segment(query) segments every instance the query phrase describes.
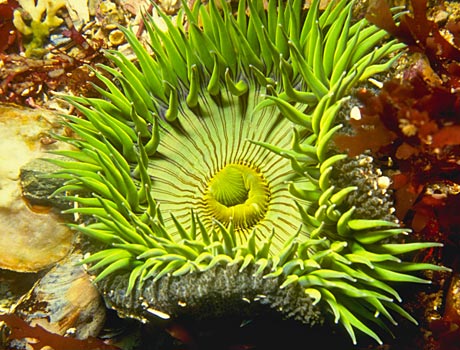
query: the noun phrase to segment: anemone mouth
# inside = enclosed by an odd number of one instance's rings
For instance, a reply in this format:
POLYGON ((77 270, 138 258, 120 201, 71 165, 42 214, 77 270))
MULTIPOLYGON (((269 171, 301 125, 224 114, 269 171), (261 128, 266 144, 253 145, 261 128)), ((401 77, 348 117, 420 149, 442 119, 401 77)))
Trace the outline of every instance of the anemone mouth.
POLYGON ((262 173, 257 169, 250 165, 236 164, 227 164, 213 176, 209 182, 207 187, 207 191, 203 199, 207 209, 205 214, 219 221, 227 226, 232 222, 236 230, 249 230, 259 223, 266 213, 270 200, 270 192, 268 184, 262 173))

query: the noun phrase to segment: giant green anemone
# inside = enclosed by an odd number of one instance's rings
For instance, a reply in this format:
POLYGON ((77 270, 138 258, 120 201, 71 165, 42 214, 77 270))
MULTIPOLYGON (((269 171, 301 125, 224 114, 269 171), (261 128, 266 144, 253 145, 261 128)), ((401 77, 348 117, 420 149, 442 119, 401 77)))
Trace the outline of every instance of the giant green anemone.
POLYGON ((360 331, 381 342, 374 329, 388 329, 387 323, 396 324, 396 316, 414 320, 398 303, 402 300, 394 286, 402 282, 428 283, 416 272, 441 267, 403 260, 407 253, 437 245, 433 243, 407 243, 398 237, 410 233, 395 221, 382 218, 359 217, 357 208, 348 199, 350 194, 361 189, 357 186, 338 186, 331 177, 335 164, 347 161, 347 156, 336 152, 330 139, 342 127, 335 120, 352 87, 374 74, 388 70, 403 45, 386 39, 386 33, 365 21, 352 19, 353 3, 345 0, 332 1, 325 10, 319 10, 319 1, 313 1, 308 10, 303 8, 303 1, 240 1, 235 9, 221 0, 219 7, 212 0, 205 5, 198 1, 190 8, 184 6, 175 23, 160 12, 167 29, 163 31, 150 16, 144 18, 150 41, 145 47, 129 29, 122 29, 137 58, 133 62, 118 51, 106 51, 113 66, 101 65, 95 73, 107 89, 96 87, 103 98, 64 97, 82 113, 84 117, 67 116, 67 123, 77 136, 64 140, 75 146, 75 150, 58 152, 72 161, 53 161, 62 167, 58 175, 67 179, 61 190, 76 205, 66 213, 77 213, 84 221, 70 225, 99 244, 84 261, 98 275, 95 279, 111 305, 126 315, 143 319, 150 317, 174 317, 194 311, 203 314, 225 314, 225 303, 241 309, 258 304, 266 304, 288 317, 313 325, 324 317, 342 325, 356 344, 355 330, 360 331))

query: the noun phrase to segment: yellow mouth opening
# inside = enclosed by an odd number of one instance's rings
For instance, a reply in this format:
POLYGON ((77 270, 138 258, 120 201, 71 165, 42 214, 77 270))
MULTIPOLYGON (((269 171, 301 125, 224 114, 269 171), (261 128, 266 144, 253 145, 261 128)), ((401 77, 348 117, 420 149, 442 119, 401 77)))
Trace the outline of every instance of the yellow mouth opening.
POLYGON ((229 164, 216 173, 209 182, 207 191, 205 195, 205 200, 209 215, 227 226, 232 220, 235 228, 236 229, 247 229, 253 227, 264 217, 268 207, 270 197, 270 193, 267 182, 260 172, 248 166, 239 164, 229 164))

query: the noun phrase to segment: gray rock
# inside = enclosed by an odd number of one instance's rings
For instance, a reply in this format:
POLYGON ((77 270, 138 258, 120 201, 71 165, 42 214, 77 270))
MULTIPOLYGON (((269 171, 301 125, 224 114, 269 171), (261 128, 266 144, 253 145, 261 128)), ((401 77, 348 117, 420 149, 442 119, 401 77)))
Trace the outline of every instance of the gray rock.
POLYGON ((50 206, 62 209, 66 209, 70 207, 70 203, 61 196, 50 197, 57 189, 63 185, 64 179, 51 177, 49 176, 61 168, 43 159, 34 159, 20 168, 20 178, 23 197, 28 200, 31 205, 50 206))

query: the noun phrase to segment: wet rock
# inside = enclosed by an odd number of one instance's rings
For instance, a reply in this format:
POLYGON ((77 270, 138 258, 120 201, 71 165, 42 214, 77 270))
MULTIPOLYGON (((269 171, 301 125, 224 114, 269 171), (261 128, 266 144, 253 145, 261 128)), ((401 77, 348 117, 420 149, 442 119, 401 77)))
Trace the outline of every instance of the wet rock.
POLYGON ((33 326, 39 325, 50 332, 62 335, 68 335, 80 339, 97 336, 104 325, 106 309, 97 290, 84 270, 78 263, 82 259, 81 254, 75 253, 59 263, 43 276, 30 292, 14 307, 14 313, 24 319, 33 326))
POLYGON ((57 189, 63 185, 63 179, 50 178, 46 176, 58 170, 60 168, 42 159, 34 159, 20 168, 20 177, 22 192, 22 196, 33 206, 51 206, 63 209, 67 209, 70 207, 69 202, 59 199, 59 197, 50 197, 57 189))
POLYGON ((24 295, 30 290, 40 277, 43 274, 39 273, 21 273, 13 271, 5 270, 0 270, 0 314, 9 312, 10 308, 24 295))
POLYGON ((66 256, 70 251, 73 245, 74 233, 62 223, 57 215, 52 213, 37 213, 31 210, 23 203, 17 201, 17 205, 7 208, 0 208, 0 268, 22 272, 36 272, 48 267, 66 256))
POLYGON ((0 147, 2 151, 0 155, 0 268, 22 272, 35 272, 49 267, 66 256, 70 252, 75 234, 63 225, 61 218, 48 207, 37 207, 31 208, 23 198, 20 180, 20 168, 35 158, 50 157, 49 151, 70 147, 52 138, 53 134, 63 134, 65 130, 60 123, 57 115, 47 111, 22 108, 6 105, 0 105, 0 147))

